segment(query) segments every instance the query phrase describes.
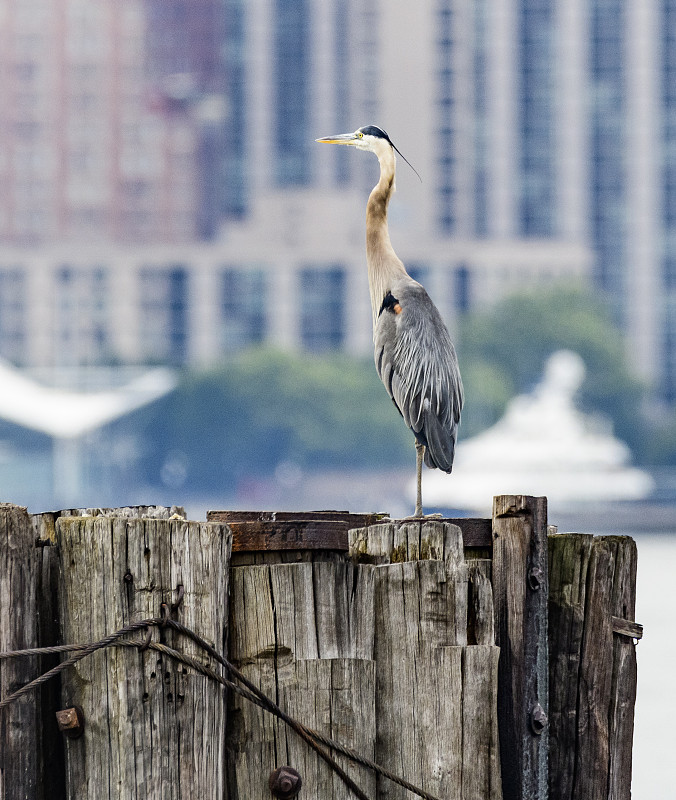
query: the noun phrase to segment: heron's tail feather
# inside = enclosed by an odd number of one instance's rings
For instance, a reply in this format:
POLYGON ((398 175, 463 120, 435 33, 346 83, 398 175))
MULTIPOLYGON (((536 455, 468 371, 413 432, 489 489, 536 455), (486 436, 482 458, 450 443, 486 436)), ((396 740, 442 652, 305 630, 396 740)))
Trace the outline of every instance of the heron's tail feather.
POLYGON ((452 429, 443 426, 435 415, 431 413, 425 413, 423 429, 426 447, 424 457, 425 464, 430 468, 438 468, 449 474, 452 470, 456 440, 457 429, 454 425, 452 429))

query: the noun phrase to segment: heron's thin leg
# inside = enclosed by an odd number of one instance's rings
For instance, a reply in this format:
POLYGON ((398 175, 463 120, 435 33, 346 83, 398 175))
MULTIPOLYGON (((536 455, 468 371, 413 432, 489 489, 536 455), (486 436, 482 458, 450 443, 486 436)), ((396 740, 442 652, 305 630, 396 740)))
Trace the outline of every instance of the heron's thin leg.
POLYGON ((416 505, 414 515, 414 517, 423 517, 422 498, 422 469, 425 446, 416 440, 416 454, 417 484, 416 505))

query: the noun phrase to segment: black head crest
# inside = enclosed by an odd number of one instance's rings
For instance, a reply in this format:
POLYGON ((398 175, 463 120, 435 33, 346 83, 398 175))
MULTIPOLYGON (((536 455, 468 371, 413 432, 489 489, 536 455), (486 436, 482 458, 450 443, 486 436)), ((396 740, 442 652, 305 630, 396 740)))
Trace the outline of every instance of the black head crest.
POLYGON ((394 146, 388 134, 381 128, 377 126, 373 125, 369 125, 363 127, 359 129, 364 135, 368 135, 380 138, 383 138, 387 141, 394 147, 394 146))
POLYGON ((409 166, 414 172, 422 183, 422 179, 420 175, 417 171, 401 152, 394 144, 387 133, 380 127, 373 125, 368 125, 359 129, 363 134, 385 139, 409 166))

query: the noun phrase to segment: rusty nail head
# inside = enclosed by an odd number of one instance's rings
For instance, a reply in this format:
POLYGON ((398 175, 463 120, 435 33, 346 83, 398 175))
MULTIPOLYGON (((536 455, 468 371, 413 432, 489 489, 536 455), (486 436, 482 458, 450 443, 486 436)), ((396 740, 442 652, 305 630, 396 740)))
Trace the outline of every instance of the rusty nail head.
POLYGON ((123 577, 124 581, 129 584, 133 582, 133 576, 131 572, 127 571, 123 577))
POLYGON ((538 702, 531 711, 531 718, 530 722, 532 731, 537 735, 541 735, 544 731, 548 723, 548 718, 542 706, 538 702))
POLYGON ((84 716, 81 708, 77 707, 72 707, 56 712, 57 723, 60 731, 65 734, 68 738, 75 739, 80 737, 84 732, 84 716))
POLYGON ((300 775, 296 770, 289 766, 283 766, 276 769, 270 774, 269 781, 269 788, 274 797, 284 800, 290 800, 299 794, 302 784, 302 780, 300 775))

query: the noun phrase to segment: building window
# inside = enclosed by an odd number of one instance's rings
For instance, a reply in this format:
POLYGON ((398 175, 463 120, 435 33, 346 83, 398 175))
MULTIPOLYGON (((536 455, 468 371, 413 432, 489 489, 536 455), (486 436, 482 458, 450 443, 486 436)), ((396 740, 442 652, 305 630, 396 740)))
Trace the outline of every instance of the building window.
POLYGON ((23 272, 18 268, 0 268, 0 355, 16 364, 22 364, 25 359, 25 278, 23 272))
MULTIPOLYGON (((333 4, 335 19, 335 51, 336 75, 346 77, 335 81, 335 97, 336 131, 348 131, 351 126, 350 117, 351 81, 345 78, 350 74, 349 70, 351 58, 350 23, 350 15, 349 0, 336 0, 333 4)), ((338 147, 335 152, 336 180, 339 185, 348 185, 350 174, 349 170, 350 158, 349 147, 338 147)))
POLYGON ((601 289, 611 294, 614 302, 616 321, 621 322, 621 299, 624 287, 625 255, 623 242, 625 237, 625 175, 626 61, 626 51, 623 33, 626 25, 625 4, 622 0, 606 0, 590 5, 590 50, 589 55, 592 104, 590 118, 590 130, 591 230, 596 257, 595 264, 595 281, 601 289))
POLYGON ((470 269, 465 265, 460 265, 453 271, 453 304, 456 309, 461 312, 465 312, 469 310, 470 306, 470 269))
POLYGON ((555 230, 554 187, 555 175, 553 137, 553 96, 554 54, 553 35, 554 9, 552 0, 521 0, 519 15, 520 90, 519 116, 520 166, 520 229, 524 236, 552 236, 555 230))
POLYGON ((455 146, 454 125, 453 42, 452 30, 453 20, 451 5, 447 0, 443 0, 437 14, 437 39, 436 43, 438 60, 436 80, 437 84, 437 97, 436 102, 438 119, 437 132, 437 162, 439 181, 437 188, 438 208, 437 222, 442 232, 449 233, 454 232, 456 216, 454 184, 455 178, 455 146))
POLYGON ((667 402, 672 404, 676 403, 676 297, 670 292, 665 303, 665 312, 663 336, 663 364, 662 389, 664 398, 667 402))
POLYGON ((230 112, 226 116, 224 124, 227 147, 223 148, 224 211, 230 218, 242 218, 247 210, 246 177, 247 162, 246 113, 247 79, 246 18, 246 0, 224 0, 223 8, 226 43, 223 50, 224 68, 224 81, 230 112))
POLYGON ((300 271, 300 299, 301 303, 300 320, 301 341, 304 348, 311 351, 318 352, 340 348, 344 341, 345 295, 345 270, 337 265, 327 268, 305 268, 300 271))
POLYGON ((55 304, 55 320, 54 363, 60 366, 75 366, 101 364, 110 358, 108 308, 108 272, 102 265, 95 265, 82 267, 64 264, 56 272, 54 300, 55 304))
POLYGON ((141 306, 140 327, 141 349, 146 359, 151 362, 181 365, 187 361, 188 323, 188 271, 184 265, 172 265, 163 268, 153 267, 143 267, 140 272, 141 294, 141 306))
POLYGON ((309 50, 309 22, 310 10, 305 0, 277 0, 274 19, 276 23, 275 40, 276 84, 275 88, 276 114, 277 180, 280 186, 306 184, 309 179, 309 163, 308 150, 311 139, 307 126, 309 88, 308 82, 311 77, 309 50))
POLYGON ((474 123, 474 227, 476 236, 486 236, 488 232, 488 197, 490 180, 488 175, 490 129, 488 99, 488 78, 489 64, 488 53, 491 46, 489 27, 490 13, 487 0, 476 0, 474 4, 474 28, 475 44, 473 50, 472 66, 474 93, 473 101, 474 123))
POLYGON ((239 350, 245 347, 263 342, 266 331, 265 316, 266 296, 265 273, 259 269, 226 268, 222 276, 221 323, 221 347, 227 352, 239 350))

